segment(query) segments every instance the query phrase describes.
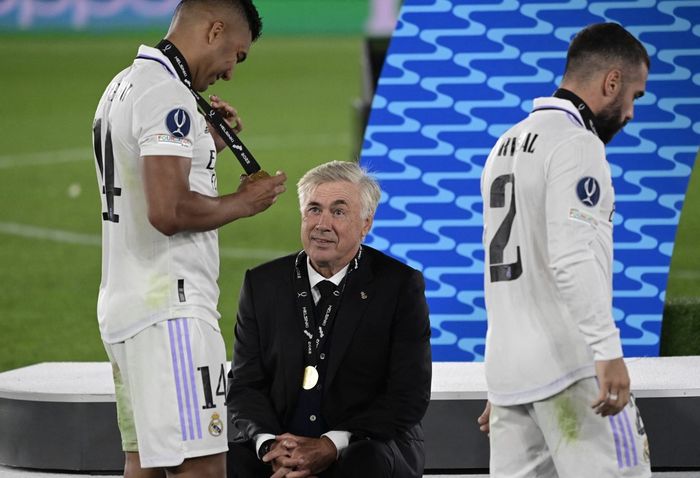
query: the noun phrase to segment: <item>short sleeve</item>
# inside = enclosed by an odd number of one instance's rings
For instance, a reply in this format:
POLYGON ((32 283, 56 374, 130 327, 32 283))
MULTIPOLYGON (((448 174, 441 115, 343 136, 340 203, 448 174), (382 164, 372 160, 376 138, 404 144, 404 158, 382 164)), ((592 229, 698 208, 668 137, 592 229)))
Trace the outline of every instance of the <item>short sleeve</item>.
POLYGON ((194 98, 188 90, 182 85, 169 79, 152 87, 134 103, 133 116, 133 133, 138 142, 141 156, 155 155, 160 156, 172 156, 193 157, 196 122, 198 114, 194 98))

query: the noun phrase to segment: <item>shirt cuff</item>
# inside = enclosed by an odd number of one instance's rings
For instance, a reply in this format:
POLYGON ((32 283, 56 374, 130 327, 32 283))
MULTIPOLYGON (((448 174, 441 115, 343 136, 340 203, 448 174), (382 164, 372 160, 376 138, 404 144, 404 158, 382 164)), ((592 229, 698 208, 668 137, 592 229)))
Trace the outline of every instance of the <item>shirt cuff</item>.
POLYGON ((619 329, 615 328, 614 332, 596 343, 591 345, 592 351, 593 349, 594 360, 599 361, 604 361, 616 359, 623 356, 621 341, 619 335, 619 329))
POLYGON ((349 444, 351 433, 346 431, 339 431, 333 430, 321 435, 328 437, 334 444, 336 448, 337 452, 336 458, 338 458, 342 450, 344 450, 349 444))
POLYGON ((263 433, 256 435, 254 439, 255 443, 256 456, 260 456, 259 455, 260 448, 264 442, 271 439, 273 440, 275 439, 275 435, 270 434, 266 433, 263 433))

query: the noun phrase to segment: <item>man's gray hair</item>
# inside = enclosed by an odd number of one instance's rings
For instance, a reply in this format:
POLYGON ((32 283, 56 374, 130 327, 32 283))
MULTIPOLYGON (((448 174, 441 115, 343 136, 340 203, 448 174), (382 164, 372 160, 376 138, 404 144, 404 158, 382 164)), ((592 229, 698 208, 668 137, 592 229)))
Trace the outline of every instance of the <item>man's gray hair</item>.
POLYGON ((307 172, 297 183, 297 190, 300 208, 302 211, 308 197, 319 185, 331 182, 347 182, 358 185, 360 190, 360 198, 362 209, 361 215, 363 220, 373 215, 377 207, 381 194, 380 188, 376 180, 369 175, 367 171, 355 162, 341 161, 331 161, 315 167, 307 172))

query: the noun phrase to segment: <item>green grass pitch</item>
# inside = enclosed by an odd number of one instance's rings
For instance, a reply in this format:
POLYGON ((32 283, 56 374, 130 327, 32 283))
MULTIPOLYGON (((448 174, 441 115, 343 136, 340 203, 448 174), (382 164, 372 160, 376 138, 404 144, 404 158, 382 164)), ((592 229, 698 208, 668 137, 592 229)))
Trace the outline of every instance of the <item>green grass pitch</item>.
MULTIPOLYGON (((53 36, 5 35, 0 38, 3 97, 0 101, 0 345, 0 371, 42 361, 106 361, 96 322, 96 300, 99 283, 101 209, 91 149, 91 125, 97 101, 113 75, 132 62, 140 43, 156 44, 160 33, 123 36, 53 36)), ((267 171, 283 170, 288 174, 287 191, 266 213, 225 226, 219 233, 222 250, 220 310, 223 316, 221 326, 230 353, 238 294, 245 269, 300 247, 298 208, 294 184, 306 170, 327 160, 351 160, 353 121, 352 101, 360 95, 361 37, 264 37, 252 47, 248 61, 237 67, 231 82, 219 82, 208 90, 230 101, 238 110, 246 126, 241 136, 267 171)), ((235 190, 242 169, 229 151, 219 156, 217 171, 220 194, 235 190)))
MULTIPOLYGON (((106 361, 94 314, 100 271, 99 239, 101 212, 91 148, 91 123, 98 98, 113 75, 131 62, 140 43, 156 44, 159 33, 123 36, 69 35, 1 35, 0 40, 3 97, 0 101, 0 345, 0 371, 42 361, 106 361)), ((294 186, 301 174, 313 166, 332 159, 350 160, 354 137, 352 101, 359 96, 361 37, 264 37, 252 48, 249 60, 238 68, 231 82, 220 82, 209 90, 233 103, 244 119, 245 130, 241 136, 269 172, 281 169, 288 173, 288 190, 278 203, 261 215, 226 226, 219 232, 222 250, 220 310, 223 316, 221 325, 230 355, 237 298, 244 270, 263 261, 299 248, 299 219, 294 186)), ((694 174, 674 256, 669 298, 681 301, 697 296, 700 289, 700 256, 692 248, 700 232, 700 214, 686 212, 700 204, 700 175, 694 174)), ((217 168, 220 193, 234 191, 241 169, 228 151, 219 157, 217 168)))

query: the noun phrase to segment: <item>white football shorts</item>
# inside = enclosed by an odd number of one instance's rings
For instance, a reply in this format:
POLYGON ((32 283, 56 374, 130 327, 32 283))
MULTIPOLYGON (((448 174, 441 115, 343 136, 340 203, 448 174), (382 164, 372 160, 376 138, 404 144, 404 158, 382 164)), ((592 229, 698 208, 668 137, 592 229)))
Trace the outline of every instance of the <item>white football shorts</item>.
POLYGON ((577 382, 558 394, 538 402, 505 407, 492 405, 490 419, 490 476, 497 478, 566 478, 583 476, 601 478, 624 477, 646 478, 651 476, 648 441, 640 414, 633 397, 625 408, 615 416, 602 417, 595 414, 591 406, 599 392, 596 378, 587 378, 577 382))
POLYGON ((113 368, 119 427, 124 452, 139 452, 142 468, 178 466, 187 458, 218 454, 227 451, 228 443, 225 423, 227 418, 224 402, 226 390, 226 352, 221 332, 203 320, 180 318, 155 323, 122 343, 104 344, 113 368))

